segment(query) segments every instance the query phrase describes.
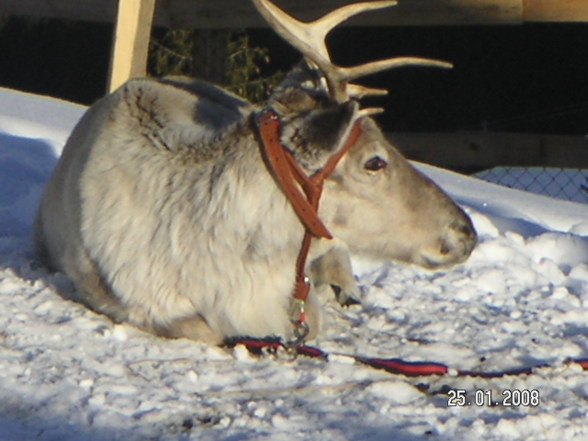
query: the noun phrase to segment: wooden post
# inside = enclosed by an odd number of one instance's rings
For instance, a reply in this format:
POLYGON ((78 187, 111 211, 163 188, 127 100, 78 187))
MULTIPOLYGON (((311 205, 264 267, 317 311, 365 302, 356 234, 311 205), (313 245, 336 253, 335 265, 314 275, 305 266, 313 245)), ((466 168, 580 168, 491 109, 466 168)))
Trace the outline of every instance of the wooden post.
POLYGON ((588 0, 523 0, 524 8, 524 21, 537 22, 588 22, 588 0))
POLYGON ((118 10, 113 39, 113 46, 109 77, 108 91, 112 91, 132 77, 145 75, 146 69, 150 35, 155 6, 155 0, 119 0, 118 10))

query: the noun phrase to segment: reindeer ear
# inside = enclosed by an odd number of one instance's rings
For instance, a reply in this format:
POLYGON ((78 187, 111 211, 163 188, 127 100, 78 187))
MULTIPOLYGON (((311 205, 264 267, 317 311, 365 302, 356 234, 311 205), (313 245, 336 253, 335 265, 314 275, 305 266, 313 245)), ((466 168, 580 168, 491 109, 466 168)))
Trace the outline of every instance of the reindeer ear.
POLYGON ((347 133, 352 121, 357 105, 353 102, 349 102, 327 108, 314 110, 305 118, 305 122, 301 128, 301 136, 306 142, 310 148, 320 154, 321 152, 332 154, 340 145, 342 140, 347 133))
MULTIPOLYGON (((337 104, 324 99, 312 100, 312 105, 305 108, 298 107, 294 112, 291 106, 288 113, 281 113, 282 126, 281 141, 283 145, 293 152, 297 160, 301 165, 309 170, 315 170, 322 167, 327 159, 342 146, 342 142, 349 130, 356 113, 357 103, 352 101, 341 104, 337 104)), ((280 110, 285 110, 281 105, 280 110)))

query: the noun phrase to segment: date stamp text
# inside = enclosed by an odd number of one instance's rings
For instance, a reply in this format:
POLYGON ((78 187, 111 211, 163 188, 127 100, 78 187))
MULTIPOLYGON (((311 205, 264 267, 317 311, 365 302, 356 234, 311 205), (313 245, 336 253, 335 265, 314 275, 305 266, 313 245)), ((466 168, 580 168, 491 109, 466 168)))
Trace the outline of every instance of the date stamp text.
POLYGON ((470 393, 464 389, 451 389, 447 391, 447 406, 452 407, 466 407, 470 406, 485 407, 493 407, 497 406, 506 407, 536 407, 540 405, 540 394, 538 390, 534 389, 508 389, 498 392, 488 389, 482 389, 476 390, 470 393))

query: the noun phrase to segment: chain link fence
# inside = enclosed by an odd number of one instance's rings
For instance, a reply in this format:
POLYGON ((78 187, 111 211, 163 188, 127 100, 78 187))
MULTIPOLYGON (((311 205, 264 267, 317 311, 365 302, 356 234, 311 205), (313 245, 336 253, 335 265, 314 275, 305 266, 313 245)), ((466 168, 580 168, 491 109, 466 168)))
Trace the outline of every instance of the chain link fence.
POLYGON ((487 170, 475 174, 474 176, 487 181, 508 187, 581 203, 588 203, 588 170, 584 169, 578 169, 542 167, 498 167, 487 170))

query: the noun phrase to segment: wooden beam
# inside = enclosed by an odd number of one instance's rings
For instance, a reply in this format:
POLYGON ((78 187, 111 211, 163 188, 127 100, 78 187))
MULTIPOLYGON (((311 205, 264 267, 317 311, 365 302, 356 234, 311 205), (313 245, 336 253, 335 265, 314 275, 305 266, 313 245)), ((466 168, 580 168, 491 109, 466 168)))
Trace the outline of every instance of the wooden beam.
MULTIPOLYGON (((520 23, 523 17, 522 0, 400 0, 397 6, 370 13, 365 13, 351 19, 347 25, 370 26, 429 25, 491 24, 520 23)), ((265 27, 266 24, 255 10, 250 1, 238 0, 169 0, 170 24, 175 27, 206 28, 230 28, 265 27)), ((277 5, 293 15, 303 20, 314 19, 338 7, 355 2, 352 0, 273 0, 277 5)))
POLYGON ((388 139, 408 158, 442 167, 465 172, 474 172, 498 166, 517 166, 528 167, 537 166, 571 168, 588 168, 588 138, 579 136, 478 132, 460 132, 458 133, 400 133, 388 134, 388 139))
POLYGON ((588 0, 523 0, 524 6, 524 21, 537 22, 588 22, 588 0))
MULTIPOLYGON (((399 6, 374 13, 367 13, 350 21, 350 25, 370 26, 425 25, 497 24, 530 22, 588 22, 588 0, 399 0, 399 6)), ((266 26, 254 9, 250 0, 159 0, 156 7, 155 24, 169 27, 211 29, 228 29, 266 26)), ((116 15, 117 0, 0 0, 0 14, 25 15, 102 22, 112 22, 116 15)), ((360 0, 275 0, 277 5, 303 19, 314 18, 336 7, 360 0)), ((144 0, 146 4, 153 0, 144 0)))
POLYGON ((114 22, 116 15, 116 8, 117 0, 78 0, 74 1, 68 0, 0 0, 0 14, 7 14, 39 17, 98 22, 114 22))
POLYGON ((145 75, 151 30, 155 5, 155 0, 119 0, 118 11, 114 33, 112 54, 109 77, 109 92, 113 90, 132 77, 145 75))

